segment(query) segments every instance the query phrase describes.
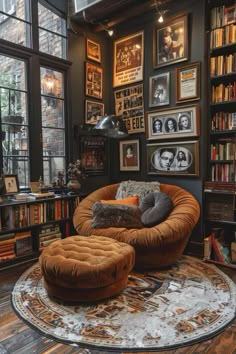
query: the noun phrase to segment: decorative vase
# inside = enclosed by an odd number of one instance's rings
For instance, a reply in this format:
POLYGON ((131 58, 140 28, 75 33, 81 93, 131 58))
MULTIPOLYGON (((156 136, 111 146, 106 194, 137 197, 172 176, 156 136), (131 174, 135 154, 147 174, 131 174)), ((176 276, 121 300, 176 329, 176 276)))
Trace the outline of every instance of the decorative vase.
POLYGON ((81 185, 77 178, 71 178, 68 183, 67 185, 68 189, 69 189, 74 192, 76 192, 80 190, 81 186, 81 185))

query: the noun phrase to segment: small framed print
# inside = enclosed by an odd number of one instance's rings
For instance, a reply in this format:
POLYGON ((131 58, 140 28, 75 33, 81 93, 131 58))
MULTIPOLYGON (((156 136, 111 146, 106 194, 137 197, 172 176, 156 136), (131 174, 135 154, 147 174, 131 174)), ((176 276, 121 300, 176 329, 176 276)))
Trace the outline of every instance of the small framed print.
POLYGON ((169 139, 182 137, 191 137, 199 135, 199 104, 189 106, 184 106, 176 108, 166 109, 155 111, 146 112, 147 135, 147 139, 151 140, 158 139, 169 139))
POLYGON ((87 59, 90 59, 99 63, 101 63, 101 49, 100 44, 97 43, 87 38, 86 41, 86 55, 87 59))
POLYGON ((107 138, 102 136, 80 136, 80 151, 82 167, 85 174, 89 176, 92 175, 106 175, 108 172, 107 149, 108 149, 107 138))
POLYGON ((5 192, 3 193, 7 196, 8 195, 13 195, 19 193, 19 185, 18 176, 13 174, 8 174, 10 175, 5 175, 3 176, 4 188, 5 192))
POLYGON ((194 63, 190 65, 185 66, 181 68, 177 68, 176 71, 176 85, 175 89, 176 95, 176 103, 178 103, 186 101, 198 100, 200 97, 199 93, 200 89, 199 81, 200 75, 200 63, 198 62, 199 63, 194 63))
POLYGON ((98 99, 102 99, 103 83, 103 69, 100 67, 96 65, 86 62, 85 65, 85 95, 93 97, 98 99))
POLYGON ((159 28, 159 25, 154 28, 153 37, 153 62, 154 68, 157 68, 183 61, 188 60, 188 17, 189 16, 185 15, 174 19, 168 22, 165 27, 159 28))
POLYGON ((85 123, 88 124, 97 124, 101 116, 104 116, 104 105, 103 103, 90 100, 85 100, 85 123))
POLYGON ((168 72, 169 73, 164 73, 159 75, 153 76, 149 78, 149 106, 152 107, 166 105, 168 105, 170 101, 169 97, 170 87, 170 73, 168 72))
POLYGON ((139 147, 139 140, 137 139, 133 139, 135 140, 130 140, 120 141, 119 149, 120 151, 120 171, 139 171, 140 169, 139 147))
POLYGON ((147 145, 147 161, 148 165, 147 168, 148 174, 169 175, 194 176, 199 176, 199 141, 181 141, 179 142, 170 142, 150 144, 147 145))

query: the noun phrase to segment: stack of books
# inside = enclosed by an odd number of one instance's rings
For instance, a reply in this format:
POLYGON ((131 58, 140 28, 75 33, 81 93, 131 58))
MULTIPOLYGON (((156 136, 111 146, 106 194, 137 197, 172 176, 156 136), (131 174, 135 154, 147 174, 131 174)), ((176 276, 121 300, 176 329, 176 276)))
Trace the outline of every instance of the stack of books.
POLYGON ((1 235, 0 238, 0 262, 3 262, 12 259, 16 257, 15 248, 15 244, 16 242, 14 233, 8 233, 10 234, 1 235))
POLYGON ((22 256, 32 253, 32 241, 31 232, 29 229, 28 231, 16 233, 15 235, 15 239, 16 243, 15 246, 16 252, 16 256, 22 256))
POLYGON ((41 250, 53 242, 54 242, 62 238, 62 236, 59 225, 57 224, 52 224, 48 225, 42 226, 39 236, 39 249, 41 250))

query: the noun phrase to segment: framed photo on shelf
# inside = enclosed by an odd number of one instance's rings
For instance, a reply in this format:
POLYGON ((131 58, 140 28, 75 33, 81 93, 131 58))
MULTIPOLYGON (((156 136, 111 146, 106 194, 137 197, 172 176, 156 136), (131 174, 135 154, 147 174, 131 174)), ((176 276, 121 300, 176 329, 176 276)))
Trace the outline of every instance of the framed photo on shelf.
POLYGON ((3 175, 4 191, 4 195, 8 196, 9 195, 13 195, 19 193, 19 185, 18 176, 13 174, 9 174, 7 175, 3 175))
POLYGON ((188 19, 187 15, 185 15, 174 19, 168 22, 165 27, 159 28, 159 26, 154 28, 153 37, 153 60, 154 68, 157 68, 183 61, 188 60, 188 19))
POLYGON ((195 140, 194 141, 167 142, 163 143, 147 144, 147 161, 148 165, 147 168, 148 174, 169 175, 194 176, 199 176, 199 142, 195 140))
POLYGON ((101 63, 101 48, 100 44, 97 43, 87 38, 86 41, 86 55, 87 59, 90 59, 99 63, 101 63))
POLYGON ((121 86, 143 80, 143 63, 144 41, 144 32, 143 31, 127 36, 115 41, 114 44, 114 52, 113 75, 113 87, 121 86))
POLYGON ((226 5, 223 7, 224 15, 223 14, 224 18, 223 25, 228 25, 235 22, 236 20, 236 5, 234 2, 234 4, 226 6, 226 5))
POLYGON ((153 76, 149 78, 149 106, 152 107, 166 105, 168 105, 170 101, 169 95, 170 89, 170 74, 169 72, 158 75, 154 76, 153 76))
POLYGON ((143 88, 143 84, 138 84, 127 87, 123 89, 117 90, 114 92, 115 100, 115 111, 117 116, 122 116, 129 134, 145 132, 144 109, 143 88))
POLYGON ((196 100, 200 99, 200 93, 199 95, 200 87, 199 83, 200 75, 200 64, 199 62, 197 63, 193 63, 189 65, 185 66, 181 68, 177 68, 175 72, 176 76, 175 79, 176 85, 175 89, 176 97, 176 103, 180 103, 180 102, 196 100))
POLYGON ((102 99, 103 83, 103 69, 100 67, 96 65, 86 62, 85 65, 85 95, 93 97, 98 99, 102 99))
POLYGON ((85 123, 88 124, 97 124, 101 116, 104 116, 104 105, 103 103, 90 100, 85 100, 85 123))
POLYGON ((107 175, 107 138, 100 136, 80 136, 80 153, 82 166, 84 171, 86 175, 107 175))
POLYGON ((138 138, 133 140, 126 140, 120 141, 119 145, 120 157, 120 171, 139 171, 140 169, 139 147, 139 142, 138 138))
POLYGON ((152 111, 146 112, 146 118, 147 130, 146 128, 147 139, 151 140, 158 139, 167 139, 188 137, 199 136, 199 121, 200 123, 199 114, 199 104, 189 106, 183 106, 180 108, 162 109, 164 110, 152 111))

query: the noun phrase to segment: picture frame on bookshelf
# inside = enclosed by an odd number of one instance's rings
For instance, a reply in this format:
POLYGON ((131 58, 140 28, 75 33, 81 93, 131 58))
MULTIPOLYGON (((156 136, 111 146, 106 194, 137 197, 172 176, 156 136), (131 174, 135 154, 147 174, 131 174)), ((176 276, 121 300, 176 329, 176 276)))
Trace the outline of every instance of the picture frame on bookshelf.
POLYGON ((199 176, 199 141, 196 140, 192 141, 168 142, 162 143, 147 144, 147 173, 151 175, 168 175, 195 176, 199 176))
POLYGON ((114 41, 114 47, 113 54, 114 52, 113 73, 113 87, 123 86, 124 85, 129 84, 143 80, 143 68, 144 46, 144 33, 145 32, 141 31, 114 41))
POLYGON ((136 139, 132 140, 126 140, 120 141, 119 146, 120 166, 120 171, 139 171, 140 169, 139 147, 139 139, 136 139))
POLYGON ((170 74, 169 72, 153 76, 149 78, 149 106, 151 107, 167 105, 170 103, 170 99, 169 95, 170 89, 170 74))
POLYGON ((157 68, 183 61, 188 60, 188 14, 182 16, 174 18, 165 24, 165 27, 160 28, 159 25, 154 27, 153 34, 153 64, 154 68, 157 68))
POLYGON ((236 5, 235 3, 233 4, 228 6, 224 6, 224 25, 228 25, 235 22, 236 20, 236 5))
POLYGON ((99 102, 90 100, 85 100, 85 123, 88 124, 92 124, 96 125, 99 120, 101 116, 104 116, 104 103, 99 102))
POLYGON ((95 42, 90 39, 87 38, 86 41, 86 58, 97 62, 100 63, 101 63, 101 48, 100 44, 95 42))
POLYGON ((102 99, 103 93, 103 69, 97 65, 92 64, 88 62, 85 62, 85 95, 99 99, 102 99))
POLYGON ((200 98, 200 87, 199 83, 200 75, 200 62, 196 62, 198 63, 193 63, 180 68, 176 68, 175 73, 175 80, 176 86, 175 84, 176 103, 179 103, 188 101, 199 100, 200 98))
POLYGON ((18 176, 14 174, 6 174, 8 175, 3 175, 4 191, 4 195, 7 196, 13 195, 19 193, 19 183, 18 176))
POLYGON ((200 131, 199 126, 199 104, 184 106, 176 108, 166 109, 155 111, 150 111, 146 112, 146 121, 147 127, 146 132, 148 140, 163 139, 167 139, 188 137, 199 136, 200 131))

